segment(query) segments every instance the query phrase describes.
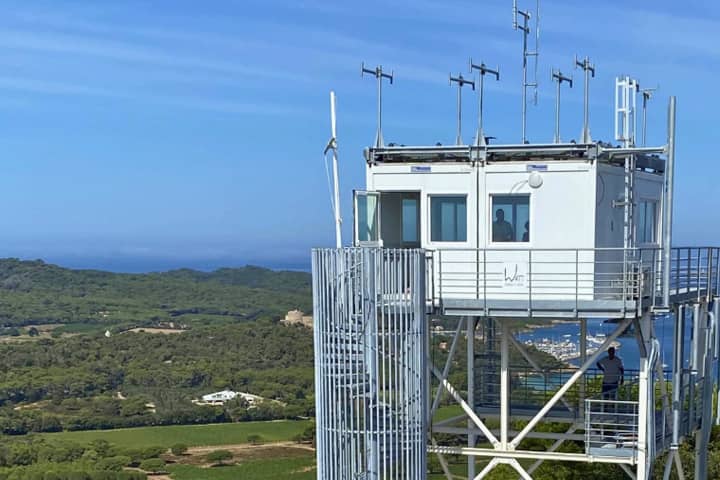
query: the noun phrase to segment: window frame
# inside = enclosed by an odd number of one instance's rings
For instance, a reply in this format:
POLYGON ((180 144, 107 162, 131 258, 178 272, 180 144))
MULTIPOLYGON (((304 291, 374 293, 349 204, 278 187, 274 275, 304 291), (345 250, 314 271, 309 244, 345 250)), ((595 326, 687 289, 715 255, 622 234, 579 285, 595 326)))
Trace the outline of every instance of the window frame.
POLYGON ((636 243, 639 245, 655 246, 659 245, 658 237, 659 232, 658 230, 660 217, 659 210, 660 200, 653 198, 641 198, 637 205, 636 218, 634 222, 635 226, 636 243), (647 208, 650 204, 654 206, 653 210, 652 227, 651 232, 652 238, 650 242, 645 238, 641 241, 640 222, 640 211, 642 210, 645 221, 642 235, 644 236, 645 230, 647 226, 647 208))
POLYGON ((494 247, 506 247, 526 248, 533 243, 535 236, 533 233, 533 223, 532 193, 517 193, 495 192, 488 192, 487 223, 487 244, 494 247), (515 241, 497 242, 493 240, 494 206, 493 201, 495 197, 525 197, 528 201, 528 220, 529 226, 528 230, 529 234, 529 241, 515 241))
POLYGON ((468 206, 469 195, 465 193, 429 193, 427 196, 428 219, 427 223, 428 243, 436 245, 440 245, 455 246, 463 244, 467 245, 470 237, 470 231, 469 227, 470 213, 468 206), (434 218, 433 211, 433 198, 456 198, 463 199, 465 206, 465 240, 433 240, 433 222, 434 218))

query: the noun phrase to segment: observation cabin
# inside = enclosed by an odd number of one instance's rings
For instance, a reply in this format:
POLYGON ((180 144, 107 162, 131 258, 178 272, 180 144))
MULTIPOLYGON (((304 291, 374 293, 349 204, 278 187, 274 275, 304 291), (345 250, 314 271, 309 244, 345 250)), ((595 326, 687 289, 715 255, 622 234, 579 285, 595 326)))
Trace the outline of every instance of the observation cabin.
POLYGON ((446 314, 490 314, 508 316, 581 316, 585 314, 612 316, 632 315, 640 305, 629 301, 642 292, 644 300, 652 305, 662 293, 657 278, 663 224, 664 180, 667 147, 623 148, 598 142, 592 143, 414 147, 394 146, 370 148, 365 150, 367 189, 354 192, 354 245, 390 248, 423 248, 432 258, 431 294, 434 307, 441 307, 446 314), (627 169, 632 155, 633 172, 627 169))
MULTIPOLYGON (((683 478, 680 446, 689 436, 695 439, 695 478, 707 478, 707 454, 712 424, 720 425, 720 407, 712 404, 720 382, 720 248, 671 246, 675 149, 676 97, 668 99, 666 141, 659 145, 646 145, 646 106, 653 89, 641 89, 637 81, 625 75, 615 79, 614 139, 605 142, 591 139, 589 124, 589 82, 596 69, 587 57, 574 63, 584 71, 584 120, 578 141, 560 140, 560 85, 573 79, 553 70, 556 87, 556 126, 554 142, 529 143, 526 136, 526 93, 538 83, 527 78, 527 57, 537 59, 537 52, 527 51, 530 13, 519 10, 514 2, 514 27, 523 34, 522 133, 520 143, 489 143, 483 128, 483 82, 486 74, 499 78, 499 70, 470 62, 470 71, 478 70, 477 79, 450 76, 450 84, 457 84, 457 138, 454 145, 384 145, 382 130, 382 84, 395 76, 378 68, 361 70, 377 79, 378 121, 374 145, 363 151, 366 168, 365 188, 353 191, 353 245, 342 247, 336 167, 334 202, 337 248, 315 249, 312 254, 318 480, 410 480, 467 478, 481 480, 501 464, 509 467, 526 480, 547 461, 604 463, 633 479, 650 480, 661 460, 664 480, 675 470, 683 478), (554 320, 571 321, 578 329, 572 364, 562 360, 562 367, 546 367, 519 337, 519 329, 554 320), (638 360, 614 377, 596 365, 622 335, 637 344, 638 360), (479 85, 478 126, 472 143, 462 141, 462 88, 479 85), (672 345, 659 340, 657 321, 671 322, 672 345), (606 334, 588 335, 588 320, 607 327, 606 334), (636 135, 638 118, 642 119, 642 135, 636 135), (662 363, 666 352, 672 366, 662 363)), ((337 167, 333 106, 333 135, 326 151, 332 149, 337 167)))

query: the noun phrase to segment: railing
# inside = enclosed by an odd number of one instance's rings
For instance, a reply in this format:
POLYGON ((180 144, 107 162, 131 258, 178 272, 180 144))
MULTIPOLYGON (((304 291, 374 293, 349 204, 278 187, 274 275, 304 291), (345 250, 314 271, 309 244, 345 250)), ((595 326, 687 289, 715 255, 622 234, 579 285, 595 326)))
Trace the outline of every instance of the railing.
MULTIPOLYGON (((578 310, 585 301, 618 301, 615 307, 624 309, 626 303, 633 307, 664 307, 665 279, 664 251, 660 248, 535 249, 493 248, 489 249, 441 249, 428 251, 427 290, 432 303, 437 306, 445 300, 472 300, 477 307, 485 309, 504 301, 522 301, 530 312, 539 305, 560 301, 567 308, 578 310)), ((669 271, 670 283, 668 287, 671 300, 720 295, 720 249, 709 247, 673 248, 669 271)))
POLYGON ((638 401, 587 399, 585 403, 585 434, 586 454, 595 457, 636 458, 638 445, 638 401))

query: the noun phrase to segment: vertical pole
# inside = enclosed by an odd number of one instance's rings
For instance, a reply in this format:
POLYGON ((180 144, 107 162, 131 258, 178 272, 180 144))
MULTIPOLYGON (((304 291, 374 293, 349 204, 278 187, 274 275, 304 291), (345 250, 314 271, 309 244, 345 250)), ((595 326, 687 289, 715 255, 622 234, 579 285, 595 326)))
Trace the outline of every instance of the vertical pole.
MULTIPOLYGON (((663 225, 663 298, 665 307, 670 307, 670 275, 673 206, 674 174, 675 152, 675 132, 676 110, 676 97, 672 96, 669 103, 668 114, 667 160, 665 168, 664 196, 663 201, 664 212, 663 225)), ((675 287, 679 290, 679 284, 675 287)))
POLYGON ((377 122, 376 145, 374 145, 378 148, 384 146, 384 140, 382 136, 382 79, 383 79, 382 75, 378 75, 377 78, 378 85, 377 86, 377 92, 378 90, 377 99, 378 103, 377 108, 377 122))
POLYGON ((555 120, 555 134, 554 143, 560 143, 560 81, 558 81, 556 88, 556 103, 555 107, 556 111, 555 120))
MULTIPOLYGON (((467 383, 468 389, 467 394, 468 400, 468 404, 473 411, 475 410, 474 361, 475 360, 474 347, 475 317, 467 316, 467 368, 467 383)), ((471 455, 468 458, 468 478, 475 479, 475 457, 471 455)), ((476 440, 475 435, 468 433, 468 447, 473 448, 476 440)), ((475 428, 474 422, 468 419, 468 429, 475 428)))
MULTIPOLYGON (((581 364, 585 363, 587 359, 587 318, 580 318, 580 352, 581 364)), ((585 376, 579 383, 579 407, 580 417, 584 417, 585 393, 587 380, 585 376)))
POLYGON ((501 377, 500 381, 501 387, 500 410, 500 426, 501 436, 500 440, 502 449, 506 450, 508 446, 509 416, 509 385, 510 381, 509 368, 509 340, 510 330, 508 322, 500 320, 502 332, 501 341, 501 377))
MULTIPOLYGON (((651 449, 649 445, 650 440, 654 442, 654 437, 649 437, 648 410, 653 411, 655 407, 650 401, 650 389, 655 387, 652 383, 652 367, 647 348, 641 348, 638 394, 638 409, 637 470, 637 479, 647 480, 649 478, 648 463, 651 449)), ((645 342, 646 334, 648 330, 644 328, 647 324, 649 314, 644 314, 639 324, 636 324, 636 328, 640 327, 643 331, 638 336, 638 342, 645 342)))
POLYGON ((484 73, 481 72, 479 82, 479 101, 478 124, 478 134, 476 144, 481 145, 485 143, 483 130, 483 121, 484 83, 484 73))
POLYGON ((462 84, 460 84, 458 88, 457 97, 457 130, 456 145, 462 145, 461 124, 461 120, 462 114, 461 116, 462 102, 462 84))
POLYGON ((645 147, 646 145, 647 121, 647 100, 648 98, 644 92, 642 96, 643 98, 643 105, 642 128, 642 146, 645 147))
POLYGON ((523 78, 522 101, 522 139, 521 143, 523 144, 527 143, 526 130, 527 100, 526 101, 527 91, 527 37, 529 28, 528 21, 528 15, 523 15, 524 20, 523 33, 523 78))
MULTIPOLYGON (((583 117, 584 121, 583 136, 583 143, 587 143, 590 141, 589 122, 589 81, 590 77, 589 75, 589 71, 586 67, 585 71, 584 88, 584 113, 583 117)), ((585 64, 588 63, 586 58, 585 64)))
POLYGON ((335 232, 336 236, 336 248, 342 248, 341 225, 339 190, 338 159, 336 141, 336 101, 335 92, 331 90, 330 95, 331 119, 331 138, 333 154, 333 177, 334 199, 335 232))

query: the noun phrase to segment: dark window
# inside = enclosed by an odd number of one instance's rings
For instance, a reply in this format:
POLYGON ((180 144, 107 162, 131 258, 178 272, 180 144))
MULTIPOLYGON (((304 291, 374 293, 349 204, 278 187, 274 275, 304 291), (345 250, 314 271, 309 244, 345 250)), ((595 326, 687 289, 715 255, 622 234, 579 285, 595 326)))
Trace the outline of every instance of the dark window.
POLYGON ((467 239, 467 220, 466 197, 454 196, 431 196, 431 241, 436 242, 465 242, 467 239))
POLYGON ((493 242, 530 242, 529 206, 530 200, 529 195, 491 195, 492 203, 492 221, 491 229, 493 242))

